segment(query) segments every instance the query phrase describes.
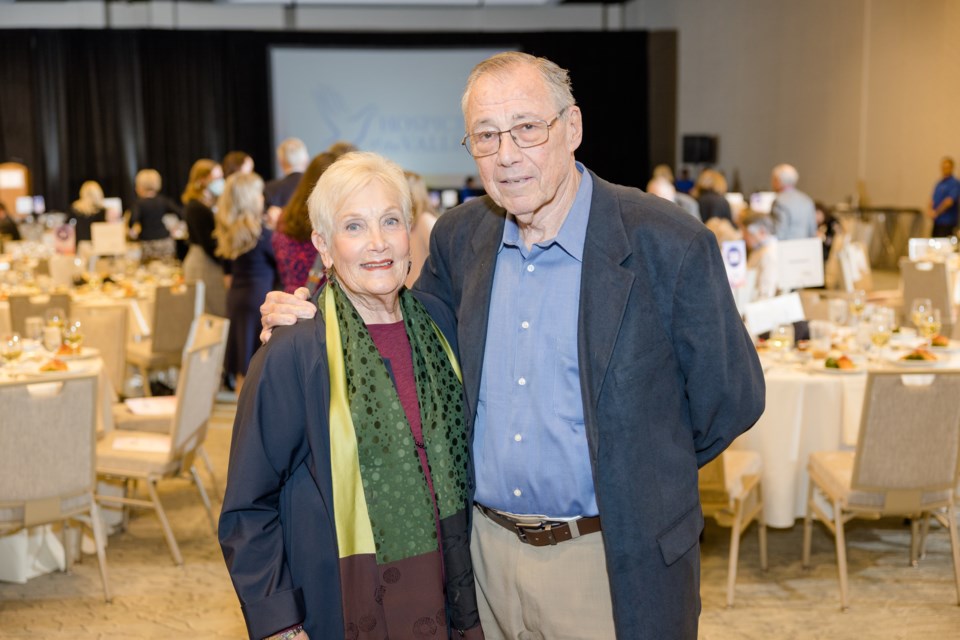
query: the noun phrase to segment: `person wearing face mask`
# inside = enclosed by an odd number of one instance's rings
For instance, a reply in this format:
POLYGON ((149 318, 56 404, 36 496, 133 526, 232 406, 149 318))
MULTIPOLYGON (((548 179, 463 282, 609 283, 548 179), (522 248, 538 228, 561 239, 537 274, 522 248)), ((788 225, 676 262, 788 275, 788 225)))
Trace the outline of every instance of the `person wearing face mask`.
POLYGON ((224 181, 221 166, 211 159, 199 159, 192 165, 187 185, 180 199, 184 202, 183 216, 189 233, 189 249, 183 262, 184 274, 187 283, 202 281, 205 286, 205 312, 222 317, 226 316, 226 285, 223 262, 216 254, 217 242, 213 235, 215 227, 215 218, 212 208, 218 197, 223 193, 224 181))

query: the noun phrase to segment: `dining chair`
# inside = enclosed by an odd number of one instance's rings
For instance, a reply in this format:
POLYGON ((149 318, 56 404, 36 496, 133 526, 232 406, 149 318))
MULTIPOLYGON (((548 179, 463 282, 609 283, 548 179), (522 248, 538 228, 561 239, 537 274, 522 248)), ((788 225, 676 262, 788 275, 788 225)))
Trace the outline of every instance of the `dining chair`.
POLYGON ((26 317, 37 316, 43 317, 48 308, 60 308, 69 316, 71 309, 71 301, 69 295, 65 294, 42 294, 38 295, 18 294, 12 294, 8 298, 12 331, 24 334, 26 317))
POLYGON ((104 305, 92 305, 78 304, 74 306, 70 317, 80 322, 83 335, 83 345, 95 348, 99 351, 107 375, 115 391, 122 394, 124 390, 126 378, 126 358, 128 305, 123 303, 104 305))
POLYGON ((699 470, 699 484, 700 498, 704 516, 713 518, 722 526, 731 528, 726 603, 728 608, 734 606, 734 593, 739 555, 740 540, 743 533, 753 521, 757 520, 761 568, 765 571, 768 567, 766 526, 763 515, 763 501, 761 481, 762 461, 759 452, 753 451, 727 449, 718 457, 699 470))
MULTIPOLYGON (((148 414, 139 414, 132 410, 127 403, 119 403, 113 406, 113 428, 129 431, 137 431, 169 434, 173 430, 177 406, 177 396, 170 396, 162 412, 152 412, 148 414)), ((189 334, 185 352, 196 345, 207 345, 226 340, 229 328, 229 319, 204 313, 192 323, 189 334)), ((210 477, 215 496, 222 497, 213 465, 202 443, 197 448, 197 453, 204 465, 210 477)), ((213 387, 214 400, 219 387, 213 387)))
POLYGON ((96 424, 95 415, 98 386, 96 372, 83 375, 50 375, 42 380, 28 379, 0 383, 0 411, 5 417, 0 423, 0 533, 8 533, 24 528, 63 521, 67 569, 71 566, 69 533, 69 521, 87 515, 93 533, 105 601, 111 601, 105 550, 105 534, 98 505, 94 498, 96 482, 96 424))
POLYGON ((903 293, 903 298, 908 314, 910 303, 916 298, 929 298, 934 308, 940 309, 942 324, 941 334, 951 336, 956 320, 956 307, 950 281, 950 274, 946 264, 942 262, 924 261, 912 261, 907 258, 902 258, 899 263, 903 293))
POLYGON ((152 323, 150 336, 128 341, 126 348, 126 361, 136 367, 142 376, 144 393, 151 396, 149 376, 152 371, 179 366, 193 320, 203 313, 204 303, 204 286, 202 282, 156 288, 152 323))
POLYGON ((97 445, 97 473, 103 476, 128 481, 145 481, 150 500, 144 500, 128 496, 96 496, 102 503, 120 506, 153 508, 156 512, 175 563, 181 566, 183 559, 157 491, 157 485, 161 480, 176 477, 188 471, 204 504, 213 531, 216 532, 216 523, 212 513, 210 502, 193 461, 206 436, 207 424, 212 412, 216 392, 219 388, 227 333, 225 322, 221 334, 203 342, 198 341, 184 353, 177 389, 175 409, 170 429, 167 433, 115 429, 107 434, 97 445))
POLYGON ((958 538, 955 490, 960 469, 960 370, 924 369, 905 374, 900 371, 868 371, 856 451, 832 451, 811 453, 808 466, 809 480, 803 540, 802 564, 809 567, 813 518, 820 520, 835 539, 840 587, 841 610, 848 609, 848 574, 844 523, 855 517, 874 518, 887 515, 911 518, 910 563, 917 563, 919 545, 918 524, 930 514, 936 514, 949 530, 958 605, 960 601, 960 542, 958 538))

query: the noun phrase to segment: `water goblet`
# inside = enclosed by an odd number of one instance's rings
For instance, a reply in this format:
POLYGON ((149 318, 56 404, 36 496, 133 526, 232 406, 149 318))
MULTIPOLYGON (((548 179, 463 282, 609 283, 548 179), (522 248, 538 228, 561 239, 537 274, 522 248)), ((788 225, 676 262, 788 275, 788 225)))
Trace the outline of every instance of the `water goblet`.
POLYGON ((8 364, 19 358, 22 354, 23 348, 20 336, 17 332, 4 335, 0 341, 0 357, 4 362, 4 364, 8 364))
POLYGON ((928 347, 932 346, 932 341, 933 337, 939 334, 942 328, 940 309, 933 308, 923 315, 919 329, 921 335, 926 341, 928 347))
POLYGON ((66 322, 66 315, 63 309, 58 307, 51 307, 45 310, 45 319, 47 327, 56 327, 62 330, 66 322))
POLYGON ((920 326, 923 320, 923 318, 933 307, 931 299, 927 298, 914 298, 911 307, 911 319, 918 332, 920 331, 920 326))
POLYGON ((880 308, 875 311, 871 317, 870 326, 870 335, 871 341, 875 350, 873 360, 879 363, 882 359, 884 347, 889 343, 892 335, 894 320, 894 314, 892 309, 884 308, 880 308))
POLYGON ((850 312, 854 319, 854 324, 859 324, 862 315, 866 307, 866 291, 861 290, 854 291, 849 300, 849 306, 850 312))
POLYGON ((74 320, 67 325, 63 331, 63 343, 68 347, 74 355, 78 355, 81 351, 83 339, 82 326, 79 321, 74 320))

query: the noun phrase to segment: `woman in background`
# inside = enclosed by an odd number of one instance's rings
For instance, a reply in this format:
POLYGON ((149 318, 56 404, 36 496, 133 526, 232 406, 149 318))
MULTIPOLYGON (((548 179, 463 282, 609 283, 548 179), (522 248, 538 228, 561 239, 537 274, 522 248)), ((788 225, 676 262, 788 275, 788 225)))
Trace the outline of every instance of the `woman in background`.
POLYGON ((727 190, 727 182, 723 175, 714 169, 705 169, 697 179, 693 192, 698 202, 702 221, 706 223, 712 218, 719 217, 727 220, 731 225, 735 224, 732 215, 731 208, 725 197, 727 190))
POLYGON ((224 178, 228 178, 235 173, 251 174, 254 170, 254 160, 250 155, 242 151, 231 151, 225 155, 221 164, 223 172, 224 178))
POLYGON ((100 185, 94 181, 86 181, 81 186, 79 193, 79 199, 72 203, 69 222, 75 226, 75 237, 77 242, 91 241, 91 226, 93 222, 106 222, 106 210, 104 206, 104 194, 100 185))
POLYGON ((162 183, 161 175, 154 169, 143 169, 137 173, 135 180, 135 189, 138 197, 131 210, 130 224, 132 237, 139 239, 144 263, 154 259, 172 259, 175 254, 175 242, 163 221, 164 215, 173 214, 179 220, 181 207, 169 198, 160 194, 162 183))
POLYGON ((250 360, 260 343, 259 338, 261 327, 259 304, 273 287, 277 273, 277 266, 272 247, 270 230, 262 226, 263 198, 263 180, 256 174, 235 173, 226 180, 224 192, 219 198, 215 215, 216 227, 214 233, 217 243, 217 255, 231 262, 231 283, 226 298, 227 316, 230 321, 227 349, 225 353, 225 373, 236 375, 236 390, 239 394, 250 360))
POLYGON ((429 242, 432 229, 437 220, 437 216, 432 207, 426 186, 421 176, 415 172, 405 171, 405 176, 411 191, 412 201, 412 225, 410 231, 411 268, 405 280, 405 284, 409 289, 418 278, 429 251, 429 242))
POLYGON ((205 286, 205 309, 208 314, 226 317, 226 286, 223 265, 216 253, 217 243, 213 236, 215 226, 213 206, 225 187, 221 166, 211 159, 200 159, 193 164, 187 185, 181 197, 184 204, 183 215, 189 233, 189 248, 183 263, 184 276, 187 283, 203 282, 205 286))
POLYGON ((309 196, 320 177, 338 157, 328 151, 315 156, 304 172, 290 200, 283 210, 277 224, 277 230, 272 237, 273 248, 276 256, 278 270, 283 289, 286 293, 292 293, 299 287, 306 286, 310 271, 317 259, 318 253, 311 239, 312 228, 309 216, 307 201, 309 196))

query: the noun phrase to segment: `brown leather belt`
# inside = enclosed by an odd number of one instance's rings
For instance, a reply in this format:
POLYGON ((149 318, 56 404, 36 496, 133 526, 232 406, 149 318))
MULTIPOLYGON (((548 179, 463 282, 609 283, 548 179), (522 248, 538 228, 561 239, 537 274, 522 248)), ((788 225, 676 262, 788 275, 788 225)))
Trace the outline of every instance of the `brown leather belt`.
POLYGON ((512 517, 476 503, 478 508, 488 519, 515 534, 521 542, 539 547, 553 545, 585 535, 601 531, 601 522, 599 516, 582 518, 572 521, 537 520, 512 517))

